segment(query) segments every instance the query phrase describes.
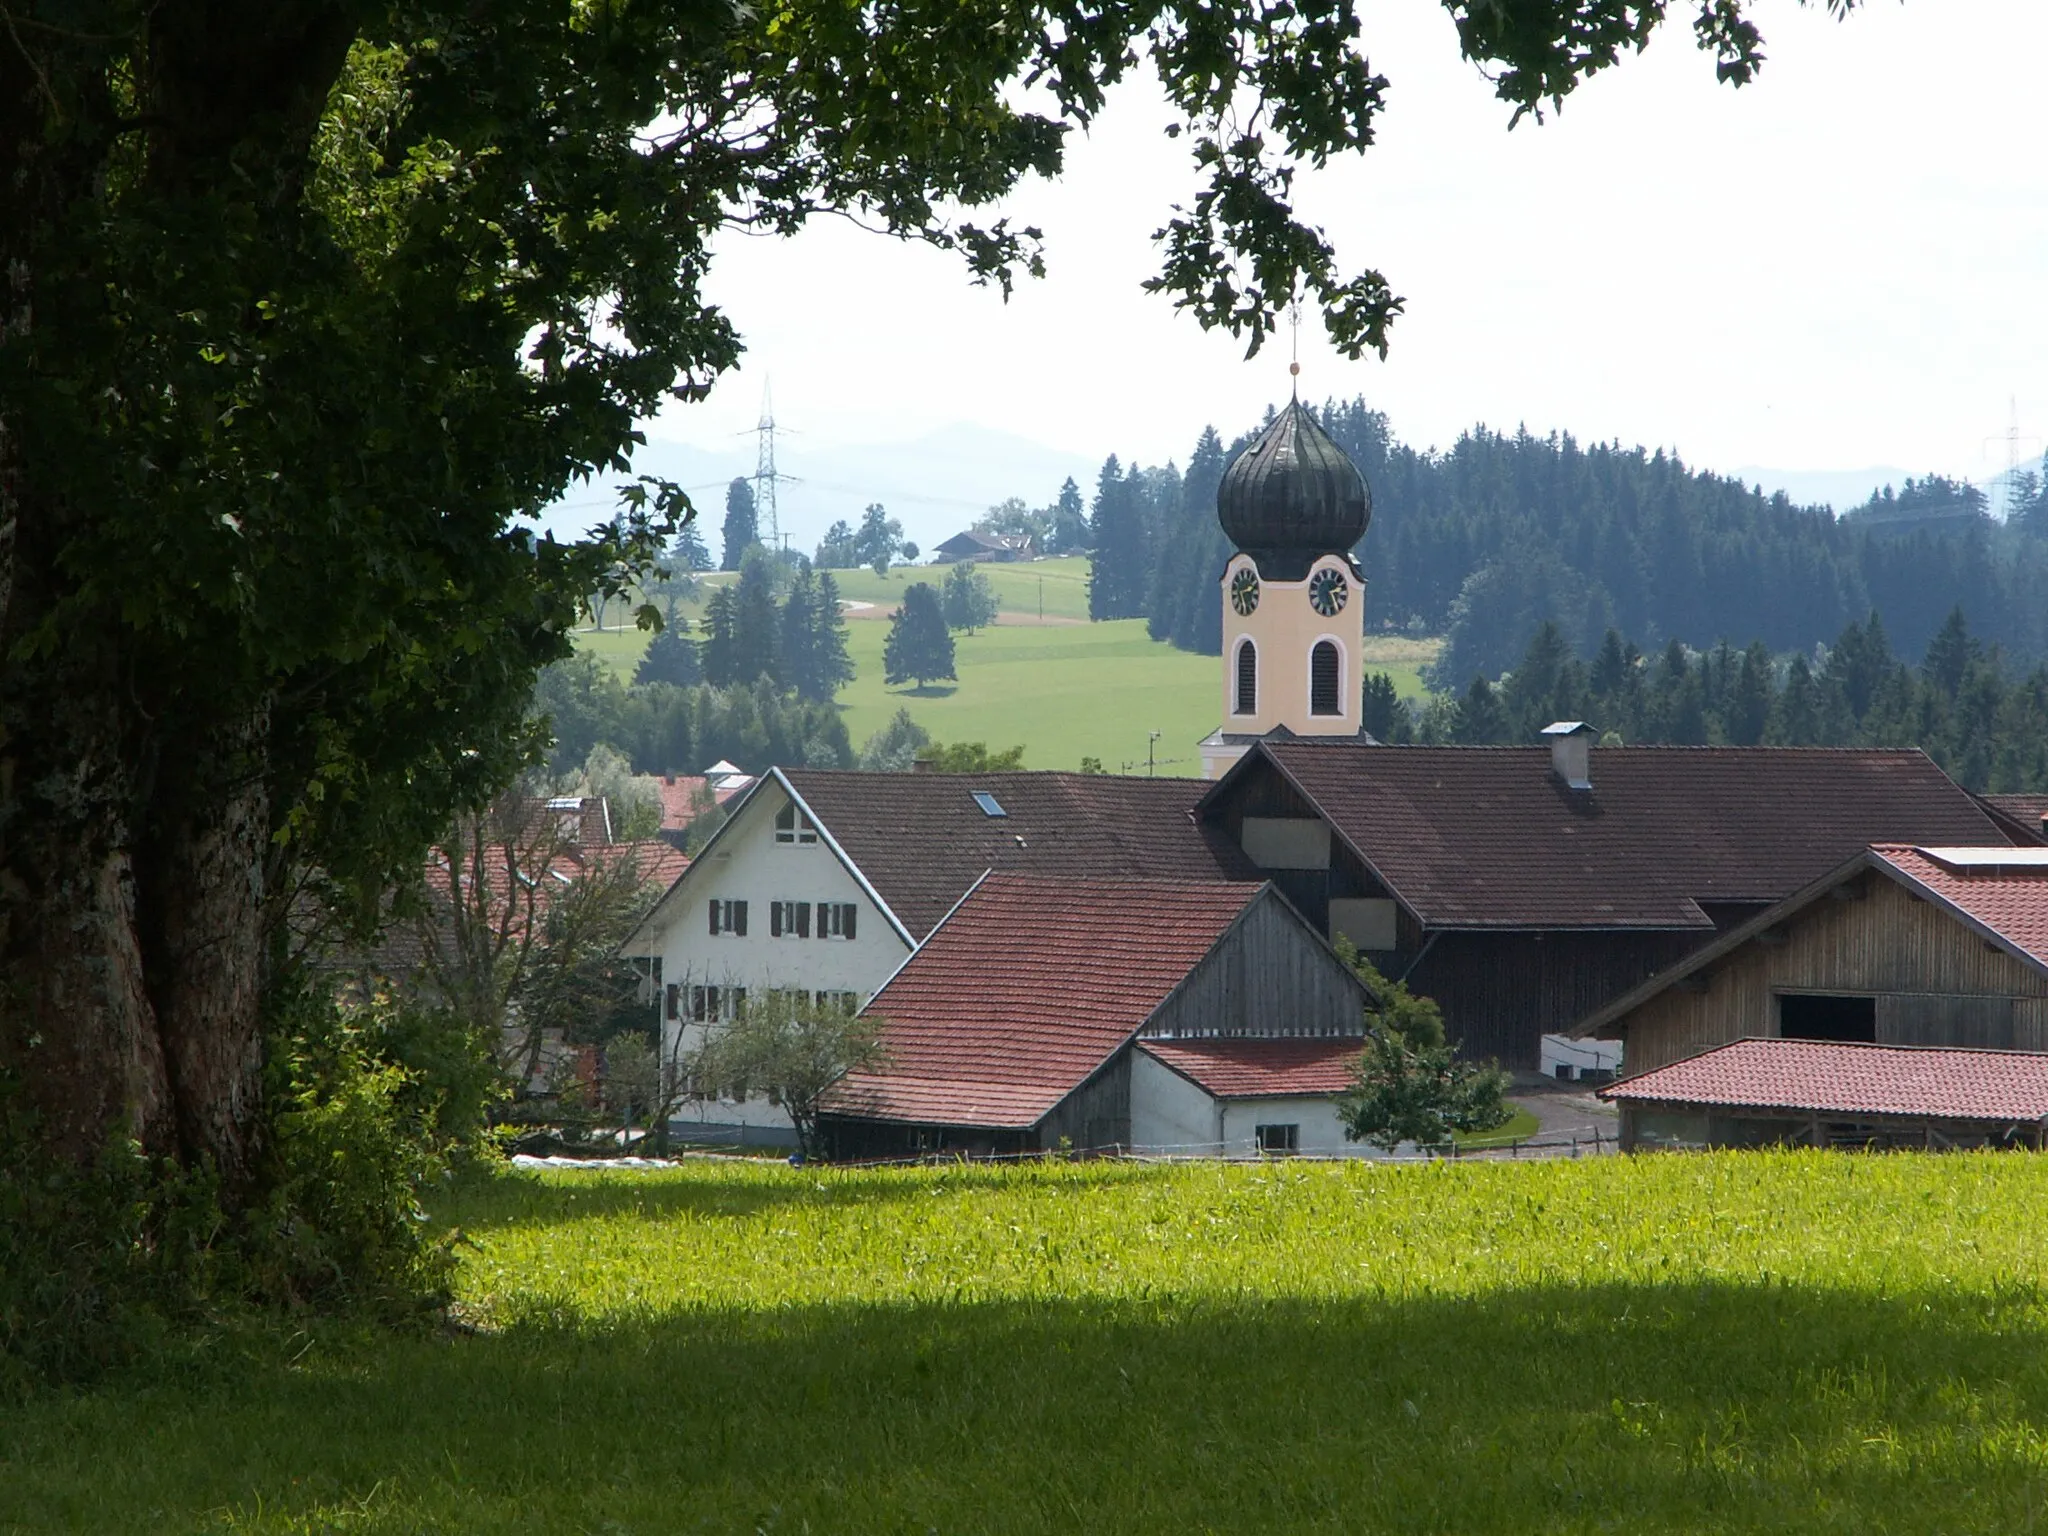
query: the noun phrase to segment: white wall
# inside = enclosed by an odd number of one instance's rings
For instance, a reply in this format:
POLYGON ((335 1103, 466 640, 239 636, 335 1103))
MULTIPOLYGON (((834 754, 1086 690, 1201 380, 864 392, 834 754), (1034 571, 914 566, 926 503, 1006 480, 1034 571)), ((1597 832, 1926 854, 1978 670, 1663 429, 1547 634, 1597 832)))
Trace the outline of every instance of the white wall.
POLYGON ((1131 1079, 1131 1135, 1134 1152, 1166 1155, 1243 1157, 1257 1155, 1256 1127, 1261 1124, 1298 1124, 1298 1152, 1327 1156, 1378 1156, 1363 1144, 1345 1141, 1333 1098, 1294 1097, 1263 1100, 1219 1100, 1142 1050, 1133 1049, 1131 1079))
MULTIPOLYGON (((854 992, 864 1005, 910 954, 910 947, 825 842, 778 844, 774 823, 788 796, 771 778, 752 795, 705 856, 692 864, 658 910, 653 928, 633 949, 660 955, 663 984, 681 984, 681 1021, 663 1023, 663 1059, 683 1059, 701 1044, 704 1030, 688 1020, 691 985, 744 986, 751 996, 774 989, 854 992), (813 903, 813 938, 771 937, 771 904, 781 899, 813 903), (854 940, 816 938, 816 905, 821 902, 851 902, 858 908, 854 940), (708 902, 737 899, 749 902, 747 935, 709 934, 708 902)), ((758 1096, 741 1103, 716 1100, 686 1102, 676 1113, 677 1121, 787 1131, 790 1123, 782 1110, 758 1096)))

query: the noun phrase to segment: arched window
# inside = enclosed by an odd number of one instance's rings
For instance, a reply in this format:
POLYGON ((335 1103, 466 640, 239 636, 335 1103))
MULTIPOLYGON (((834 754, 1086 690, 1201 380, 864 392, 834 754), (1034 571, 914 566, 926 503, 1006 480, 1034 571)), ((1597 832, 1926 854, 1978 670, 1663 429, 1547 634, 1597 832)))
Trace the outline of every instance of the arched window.
POLYGON ((1257 657, 1255 643, 1246 639, 1241 641, 1236 654, 1236 685, 1234 713, 1238 715, 1254 715, 1257 708, 1257 657))
POLYGON ((1311 652, 1310 665, 1310 710, 1312 715, 1341 715, 1341 666, 1338 646, 1326 640, 1317 643, 1311 652))

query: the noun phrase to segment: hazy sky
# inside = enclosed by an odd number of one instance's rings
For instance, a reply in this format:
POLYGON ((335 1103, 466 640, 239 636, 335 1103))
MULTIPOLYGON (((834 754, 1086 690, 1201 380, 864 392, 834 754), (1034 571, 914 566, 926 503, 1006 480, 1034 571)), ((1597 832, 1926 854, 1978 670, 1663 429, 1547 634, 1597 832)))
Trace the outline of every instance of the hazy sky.
MULTIPOLYGON (((1770 60, 1755 85, 1718 86, 1681 5, 1648 52, 1582 87, 1559 116, 1507 132, 1507 110, 1458 54, 1450 21, 1432 0, 1366 0, 1366 51, 1392 84, 1378 144, 1362 157, 1303 178, 1300 205, 1335 236, 1346 265, 1376 264, 1408 302, 1387 361, 1343 362, 1320 345, 1320 325, 1303 323, 1304 396, 1364 394, 1409 442, 1443 445, 1471 422, 1675 447, 1702 468, 1842 469, 1883 464, 1983 478, 2004 469, 2009 401, 2015 397, 2030 456, 2048 433, 2048 3, 2035 0, 1878 0, 1838 23, 1819 5, 1757 4, 1770 60)), ((1285 339, 1255 360, 1138 289, 1158 260, 1150 235, 1191 181, 1152 92, 1128 89, 1071 156, 1063 182, 1029 186, 1008 211, 1045 229, 1051 273, 1010 300, 966 284, 953 260, 826 220, 794 241, 730 238, 710 285, 747 337, 749 357, 705 405, 670 410, 652 433, 726 451, 758 415, 763 379, 772 377, 777 418, 804 434, 784 447, 899 441, 959 420, 1004 429, 1080 455, 1182 461, 1202 423, 1239 431, 1287 389, 1285 339)))

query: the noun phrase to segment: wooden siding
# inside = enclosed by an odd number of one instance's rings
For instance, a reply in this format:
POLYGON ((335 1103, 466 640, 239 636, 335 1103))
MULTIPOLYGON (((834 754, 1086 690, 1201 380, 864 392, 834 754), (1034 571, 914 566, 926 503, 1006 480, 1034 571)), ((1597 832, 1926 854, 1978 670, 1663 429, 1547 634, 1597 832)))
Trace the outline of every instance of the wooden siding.
POLYGON ((1168 1036, 1341 1034, 1361 1031, 1364 999, 1359 983, 1326 946, 1304 928, 1274 895, 1261 896, 1144 1026, 1143 1034, 1168 1036))
POLYGON ((1039 1124, 1031 1141, 1038 1151, 1061 1150, 1062 1142, 1075 1151, 1098 1151, 1129 1147, 1131 1140, 1131 1047, 1127 1045, 1091 1078, 1060 1102, 1039 1124))
MULTIPOLYGON (((1466 1058, 1493 1058, 1512 1069, 1538 1070, 1542 1035, 1564 1031, 1714 937, 1711 931, 1687 932, 1502 933, 1452 932, 1438 935, 1405 979, 1412 992, 1434 999, 1443 1010, 1447 1034, 1466 1058)), ((1409 957, 1399 957, 1387 975, 1399 977, 1409 957)))
POLYGON ((1776 944, 1751 941, 1711 966, 1703 990, 1666 989, 1616 1023, 1625 1040, 1624 1073, 1637 1074, 1736 1039, 1778 1035, 1777 994, 1783 990, 1877 996, 1877 1039, 1882 1044, 1988 1046, 2048 1051, 2048 977, 1990 944, 1937 905, 1917 898, 1890 879, 1875 873, 1860 877, 1861 899, 1821 898, 1786 923, 1776 944))

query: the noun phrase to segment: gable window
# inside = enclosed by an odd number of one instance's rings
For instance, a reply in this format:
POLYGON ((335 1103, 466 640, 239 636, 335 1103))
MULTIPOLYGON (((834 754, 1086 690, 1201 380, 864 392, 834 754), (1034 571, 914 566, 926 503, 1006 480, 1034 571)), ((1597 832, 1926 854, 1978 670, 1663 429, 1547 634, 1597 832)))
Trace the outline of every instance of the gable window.
POLYGON ((690 1016, 692 1022, 703 1024, 733 1021, 744 1007, 746 996, 745 987, 693 986, 690 990, 690 1016))
POLYGON ((1268 1154, 1291 1154, 1299 1151, 1299 1123, 1285 1123, 1281 1124, 1260 1124, 1255 1127, 1255 1141, 1258 1152, 1268 1154))
POLYGON ((778 812, 775 819, 775 841, 782 844, 815 844, 819 840, 816 825, 792 802, 788 802, 778 812))
POLYGON ((1341 705, 1341 664, 1338 646, 1326 640, 1317 643, 1312 649, 1310 661, 1310 711, 1312 715, 1339 715, 1343 713, 1341 705))
POLYGON ((1253 715, 1257 709, 1257 651, 1253 641, 1246 639, 1240 642, 1236 654, 1236 671, 1234 713, 1240 715, 1253 715))
POLYGON ((776 901, 771 904, 771 936, 809 938, 811 933, 812 904, 808 902, 790 901, 776 901))
POLYGON ((715 899, 708 903, 709 917, 709 933, 714 936, 725 934, 742 937, 747 935, 747 900, 715 899))
POLYGON ((856 935, 856 906, 852 903, 822 902, 817 904, 816 937, 823 939, 854 939, 856 935))

